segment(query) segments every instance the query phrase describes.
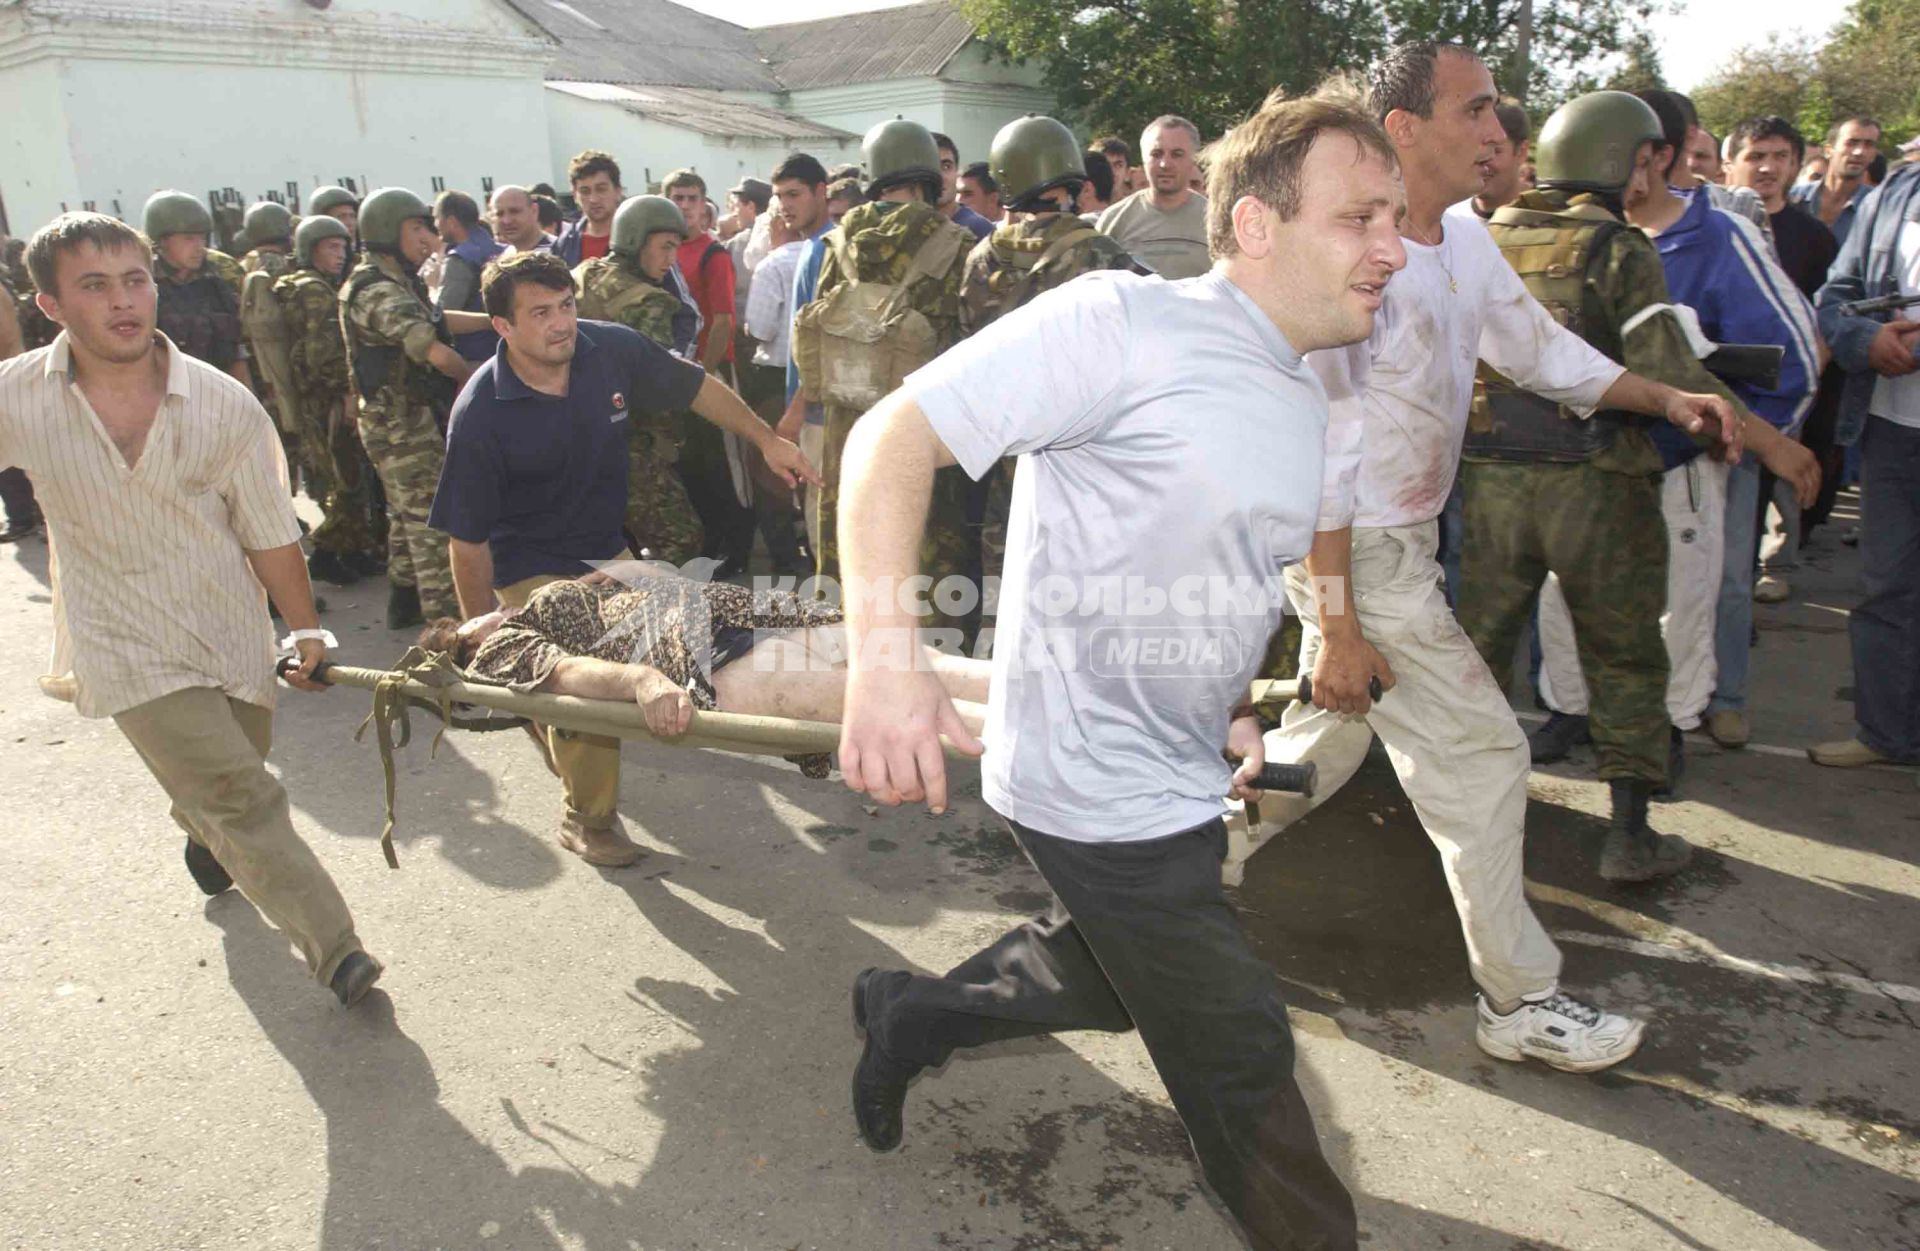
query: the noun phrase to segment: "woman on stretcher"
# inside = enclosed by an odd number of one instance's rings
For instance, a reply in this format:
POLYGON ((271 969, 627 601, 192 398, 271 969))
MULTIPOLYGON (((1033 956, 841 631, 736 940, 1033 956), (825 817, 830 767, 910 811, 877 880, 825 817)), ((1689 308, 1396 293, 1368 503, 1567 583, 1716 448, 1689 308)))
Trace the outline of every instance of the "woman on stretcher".
MULTIPOLYGON (((430 624, 418 640, 423 649, 447 653, 476 680, 498 683, 523 693, 538 692, 638 703, 652 733, 668 738, 687 732, 695 709, 826 722, 840 721, 846 680, 846 641, 839 607, 781 592, 685 579, 663 564, 636 560, 540 588, 518 612, 495 611, 462 623, 445 617, 430 624)), ((970 731, 981 732, 991 664, 925 649, 927 665, 937 674, 970 731)))

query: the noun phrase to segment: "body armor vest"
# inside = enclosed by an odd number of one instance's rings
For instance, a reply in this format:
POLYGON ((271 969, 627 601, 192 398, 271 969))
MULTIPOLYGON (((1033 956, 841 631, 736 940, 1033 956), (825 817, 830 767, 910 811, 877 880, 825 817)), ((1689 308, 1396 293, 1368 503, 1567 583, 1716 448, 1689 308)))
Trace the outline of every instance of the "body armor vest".
MULTIPOLYGON (((1618 327, 1609 324, 1603 310, 1592 307, 1587 276, 1605 255, 1609 239, 1626 226, 1598 203, 1582 203, 1552 213, 1510 205, 1495 212, 1489 228, 1502 253, 1534 298, 1562 325, 1614 360, 1622 358, 1618 327)), ((1484 365, 1478 376, 1463 453, 1470 459, 1566 463, 1586 461, 1609 448, 1631 415, 1601 410, 1584 419, 1564 406, 1517 387, 1484 365)))
POLYGON ((162 333, 189 355, 225 371, 238 359, 242 337, 239 296, 209 263, 197 276, 185 282, 162 281, 159 285, 157 324, 162 333))
MULTIPOLYGON (((357 337, 343 311, 365 289, 380 282, 402 285, 376 263, 358 264, 345 282, 342 297, 342 331, 348 347, 351 374, 356 394, 364 400, 375 401, 384 390, 402 396, 407 404, 433 407, 443 424, 458 393, 458 384, 432 366, 414 364, 399 345, 370 345, 357 337)), ((427 312, 440 342, 453 349, 454 342, 442 316, 417 280, 404 286, 427 312)))

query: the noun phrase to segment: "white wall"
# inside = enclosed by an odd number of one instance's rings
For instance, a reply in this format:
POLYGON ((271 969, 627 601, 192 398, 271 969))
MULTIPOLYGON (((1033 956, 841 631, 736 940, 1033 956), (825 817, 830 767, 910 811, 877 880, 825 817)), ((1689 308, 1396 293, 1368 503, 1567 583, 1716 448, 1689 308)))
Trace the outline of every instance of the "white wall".
MULTIPOLYGON (((964 163, 987 159, 992 138, 1004 125, 1027 114, 1051 112, 1057 103, 1049 91, 1023 82, 951 81, 944 79, 917 78, 842 87, 813 88, 792 92, 785 108, 812 121, 861 134, 880 121, 900 116, 951 137, 964 163)), ((1036 79, 1038 75, 1025 67, 990 67, 970 61, 971 47, 958 55, 950 69, 981 77, 1036 79)))
POLYGON ((348 175, 366 188, 397 183, 429 196, 433 177, 477 192, 483 175, 504 182, 542 177, 550 162, 541 75, 553 46, 498 0, 339 0, 325 13, 296 0, 178 0, 144 9, 89 0, 53 0, 67 11, 56 17, 0 12, 0 186, 14 234, 27 234, 59 211, 87 200, 134 221, 153 190, 173 186, 203 197, 210 189, 234 187, 249 201, 294 182, 305 192, 348 175))
POLYGON ((845 147, 831 140, 724 140, 647 119, 609 102, 581 98, 550 87, 545 93, 552 167, 549 179, 555 187, 564 187, 567 164, 574 154, 589 147, 607 151, 619 162, 627 192, 640 195, 676 168, 691 167, 705 178, 716 202, 724 206, 724 192, 745 175, 766 179, 776 165, 794 150, 809 151, 828 166, 859 159, 859 142, 850 140, 845 147))

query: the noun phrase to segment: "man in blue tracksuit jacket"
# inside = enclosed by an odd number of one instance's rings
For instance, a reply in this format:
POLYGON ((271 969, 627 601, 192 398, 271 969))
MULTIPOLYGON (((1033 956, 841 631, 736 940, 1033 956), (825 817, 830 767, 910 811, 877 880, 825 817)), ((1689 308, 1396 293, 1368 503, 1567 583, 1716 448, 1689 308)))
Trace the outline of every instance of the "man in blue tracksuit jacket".
POLYGON ((1920 291, 1920 165, 1901 166, 1860 203, 1852 229, 1817 298, 1820 327, 1846 377, 1836 428, 1836 443, 1861 447, 1862 509, 1860 549, 1865 598, 1851 613, 1849 628, 1854 667, 1857 738, 1813 746, 1809 753, 1816 763, 1848 768, 1883 760, 1920 762, 1920 379, 1913 356, 1920 343, 1917 309, 1861 317, 1842 314, 1843 303, 1920 291))
MULTIPOLYGON (((1762 236, 1744 220, 1714 207, 1706 193, 1657 188, 1644 204, 1628 207, 1629 220, 1652 230, 1673 301, 1694 310, 1706 339, 1716 344, 1775 345, 1785 349, 1779 379, 1771 386, 1728 379, 1726 385, 1758 417, 1792 440, 1812 407, 1819 366, 1813 309, 1776 260, 1762 236), (1672 198, 1662 212, 1661 192, 1672 198)), ((1751 734, 1745 710, 1753 619, 1753 595, 1764 456, 1756 454, 1729 468, 1726 481, 1723 560, 1714 614, 1715 680, 1705 710, 1706 726, 1718 742, 1737 747, 1751 734)), ((1670 469, 1697 454, 1690 440, 1651 432, 1670 469)))

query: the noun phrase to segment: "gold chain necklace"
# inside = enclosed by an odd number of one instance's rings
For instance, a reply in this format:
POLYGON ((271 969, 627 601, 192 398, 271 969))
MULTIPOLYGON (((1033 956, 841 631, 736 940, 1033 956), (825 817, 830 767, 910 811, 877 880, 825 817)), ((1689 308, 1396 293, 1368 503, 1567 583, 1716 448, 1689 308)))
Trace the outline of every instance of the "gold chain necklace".
POLYGON ((1444 244, 1444 225, 1442 225, 1442 242, 1436 242, 1428 238, 1409 218, 1406 222, 1407 227, 1414 235, 1417 241, 1436 250, 1438 260, 1447 276, 1450 293, 1458 294, 1458 285, 1447 259, 1447 250, 1444 244))

